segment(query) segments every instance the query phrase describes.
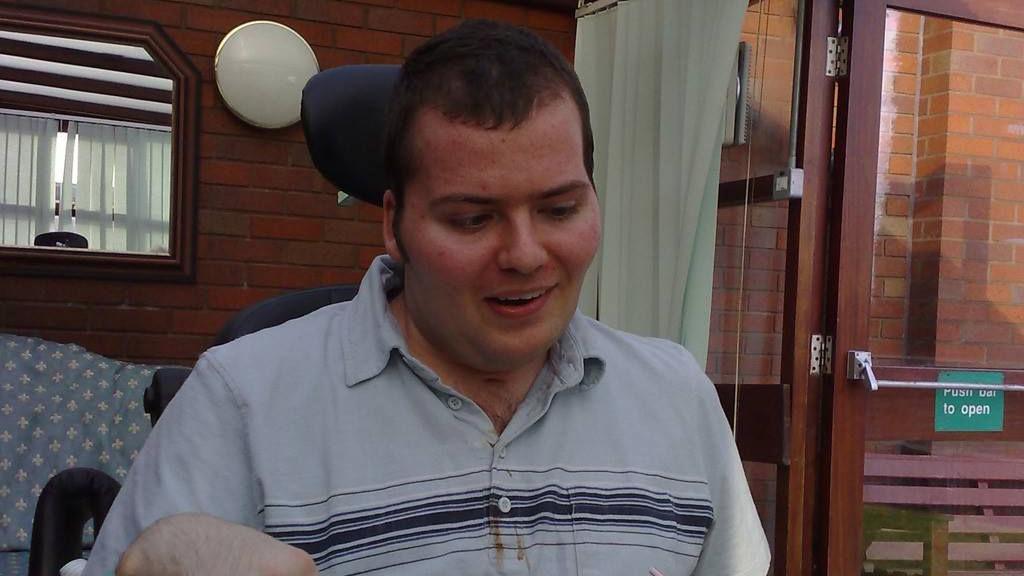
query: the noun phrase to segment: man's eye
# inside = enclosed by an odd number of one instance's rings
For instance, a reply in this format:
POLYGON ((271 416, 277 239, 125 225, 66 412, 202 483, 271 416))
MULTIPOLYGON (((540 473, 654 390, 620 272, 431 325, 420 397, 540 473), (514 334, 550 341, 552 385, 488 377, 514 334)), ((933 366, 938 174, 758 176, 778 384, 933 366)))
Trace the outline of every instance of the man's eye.
POLYGON ((548 208, 546 211, 548 215, 557 220, 563 220, 569 218, 578 212, 579 208, 578 204, 574 203, 568 204, 558 205, 548 208))
POLYGON ((490 219, 490 215, 486 214, 476 214, 472 215, 451 218, 450 221, 451 225, 457 228, 465 230, 474 230, 482 228, 490 219))

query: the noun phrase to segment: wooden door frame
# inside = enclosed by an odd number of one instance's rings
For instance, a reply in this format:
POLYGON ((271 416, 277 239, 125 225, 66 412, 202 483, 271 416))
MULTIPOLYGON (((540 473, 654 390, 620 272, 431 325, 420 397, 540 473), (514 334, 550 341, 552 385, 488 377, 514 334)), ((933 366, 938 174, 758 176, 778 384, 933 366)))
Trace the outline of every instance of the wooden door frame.
POLYGON ((813 573, 816 517, 821 426, 822 377, 810 375, 810 342, 813 334, 824 334, 824 317, 825 271, 827 255, 828 194, 830 179, 835 80, 824 75, 827 37, 835 35, 839 3, 835 0, 806 0, 800 75, 801 88, 797 111, 797 165, 804 170, 803 198, 790 204, 788 228, 781 381, 790 384, 788 408, 789 427, 778 490, 775 557, 775 575, 805 576, 813 573))
POLYGON ((815 548, 816 560, 829 576, 851 576, 860 575, 862 524, 863 457, 868 387, 846 379, 848 350, 867 350, 869 342, 870 293, 873 253, 874 219, 883 56, 886 10, 891 8, 987 24, 1024 29, 1024 12, 1002 0, 846 0, 843 9, 843 31, 849 38, 849 74, 839 81, 834 177, 832 185, 832 204, 829 216, 831 241, 826 321, 833 327, 835 351, 831 381, 824 391, 824 446, 817 532, 823 537, 815 548), (851 102, 856 103, 857 121, 850 123, 846 112, 851 102))

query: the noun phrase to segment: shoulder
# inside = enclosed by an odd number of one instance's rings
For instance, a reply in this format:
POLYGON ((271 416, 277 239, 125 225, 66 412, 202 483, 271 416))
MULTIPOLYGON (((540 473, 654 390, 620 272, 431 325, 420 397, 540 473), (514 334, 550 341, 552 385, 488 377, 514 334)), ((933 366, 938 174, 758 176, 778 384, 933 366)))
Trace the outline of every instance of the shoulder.
POLYGON ((211 348, 203 355, 203 359, 213 365, 220 374, 236 392, 250 392, 284 382, 292 383, 297 380, 318 379, 343 364, 339 359, 348 339, 350 301, 326 306, 299 318, 247 335, 225 344, 211 348))
POLYGON ((607 372, 652 376, 668 380, 707 381, 704 371, 690 352, 680 344, 664 339, 633 334, 616 329, 591 318, 578 314, 571 323, 573 337, 577 340, 582 352, 586 356, 594 356, 604 360, 607 372))

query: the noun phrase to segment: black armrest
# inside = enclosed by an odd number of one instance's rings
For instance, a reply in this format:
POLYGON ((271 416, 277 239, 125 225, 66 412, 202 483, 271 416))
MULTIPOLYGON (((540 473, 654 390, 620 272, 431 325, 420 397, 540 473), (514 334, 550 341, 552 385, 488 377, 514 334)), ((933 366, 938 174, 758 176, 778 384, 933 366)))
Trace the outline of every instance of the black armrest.
POLYGON ((100 470, 88 468, 72 468, 58 473, 49 480, 43 489, 36 505, 31 543, 28 576, 58 576, 60 568, 69 562, 82 556, 82 538, 85 524, 91 517, 97 535, 120 488, 119 482, 100 470))
POLYGON ((150 386, 145 390, 143 400, 144 410, 149 415, 151 424, 155 426, 156 422, 171 400, 191 373, 191 369, 183 367, 166 367, 155 370, 150 386))

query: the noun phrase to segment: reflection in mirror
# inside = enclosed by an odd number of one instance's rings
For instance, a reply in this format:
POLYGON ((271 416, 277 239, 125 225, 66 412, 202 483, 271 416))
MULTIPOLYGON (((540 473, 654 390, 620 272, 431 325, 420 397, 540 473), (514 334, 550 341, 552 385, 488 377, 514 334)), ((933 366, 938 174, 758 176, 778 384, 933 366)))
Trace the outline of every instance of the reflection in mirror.
POLYGON ((0 29, 0 245, 18 247, 49 246, 97 251, 170 255, 173 162, 172 117, 175 83, 169 71, 143 47, 0 29))

